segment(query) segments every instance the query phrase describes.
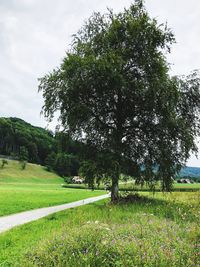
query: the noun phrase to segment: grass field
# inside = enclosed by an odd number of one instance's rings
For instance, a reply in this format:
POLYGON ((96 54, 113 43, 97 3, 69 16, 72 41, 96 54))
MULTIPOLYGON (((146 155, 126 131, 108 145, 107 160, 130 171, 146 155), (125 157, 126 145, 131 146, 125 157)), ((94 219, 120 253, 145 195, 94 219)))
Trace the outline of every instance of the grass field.
MULTIPOLYGON (((186 184, 174 183, 173 186, 172 191, 177 191, 175 192, 183 191, 181 192, 196 191, 200 191, 200 183, 186 184)), ((135 183, 134 182, 122 183, 123 182, 119 183, 119 189, 122 191, 151 191, 148 186, 145 185, 141 187, 140 185, 135 185, 135 183)), ((83 189, 87 188, 87 185, 81 184, 66 184, 65 187, 68 188, 76 188, 83 189)), ((157 191, 161 191, 161 189, 159 185, 157 185, 155 190, 157 191)), ((102 183, 99 187, 99 189, 104 189, 105 187, 102 183)))
POLYGON ((70 189, 64 188, 60 185, 63 183, 63 179, 55 174, 48 172, 41 166, 33 164, 27 164, 26 169, 22 171, 18 162, 16 161, 9 161, 9 165, 6 165, 4 169, 0 169, 0 216, 6 215, 32 209, 43 207, 51 206, 64 203, 68 203, 74 201, 106 193, 102 191, 97 191, 93 192, 90 190, 84 190, 70 189))
MULTIPOLYGON (((129 202, 121 202, 115 205, 106 200, 57 213, 36 221, 10 230, 0 235, 0 267, 24 266, 81 267, 91 266, 100 267, 130 266, 139 267, 193 267, 200 266, 199 258, 200 254, 200 191, 192 192, 184 192, 162 193, 158 192, 154 195, 148 192, 141 192, 129 202)), ((105 193, 105 191, 97 191, 93 192, 85 189, 67 188, 62 188, 63 179, 54 174, 48 172, 40 165, 28 164, 26 170, 22 171, 17 161, 11 161, 4 169, 0 169, 0 216, 41 207, 65 203, 105 193)), ((198 189, 199 184, 176 184, 177 188, 192 189, 198 189)))
POLYGON ((8 165, 6 165, 2 170, 0 167, 0 183, 3 182, 15 182, 13 181, 22 182, 23 184, 24 180, 22 179, 32 179, 32 181, 34 181, 38 182, 38 180, 44 179, 44 181, 46 181, 56 183, 60 183, 64 180, 63 179, 54 173, 46 171, 44 166, 28 163, 25 169, 26 170, 22 170, 20 165, 18 161, 12 160, 6 160, 8 161, 8 165))
POLYGON ((166 267, 170 266, 185 267, 199 266, 199 250, 200 246, 199 219, 200 213, 199 208, 200 192, 176 193, 168 194, 156 193, 155 197, 147 193, 143 193, 144 197, 132 203, 122 203, 115 205, 108 203, 108 201, 102 201, 85 206, 69 210, 55 214, 35 222, 19 227, 0 235, 0 266, 98 266, 131 266, 166 267))

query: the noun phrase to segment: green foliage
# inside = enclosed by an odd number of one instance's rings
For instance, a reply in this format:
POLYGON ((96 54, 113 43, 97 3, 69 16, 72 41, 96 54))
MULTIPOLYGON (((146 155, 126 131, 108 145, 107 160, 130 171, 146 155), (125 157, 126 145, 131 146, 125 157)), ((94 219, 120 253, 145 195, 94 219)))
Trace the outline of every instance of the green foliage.
POLYGON ((19 157, 21 147, 25 147, 28 152, 28 158, 24 159, 30 162, 38 163, 38 162, 43 164, 46 157, 51 151, 54 141, 52 133, 46 130, 39 127, 35 127, 28 123, 20 119, 16 118, 0 118, 0 154, 11 156, 15 155, 14 158, 19 157))
POLYGON ((77 157, 73 155, 64 153, 58 153, 56 156, 55 165, 54 169, 59 175, 64 177, 65 176, 74 176, 78 174, 79 163, 77 157))
POLYGON ((82 145, 80 142, 74 141, 72 139, 68 133, 61 131, 60 132, 56 132, 55 137, 55 149, 57 153, 64 153, 78 155, 76 154, 81 154, 82 150, 83 143, 82 145))
POLYGON ((200 177, 189 177, 195 182, 200 183, 200 177))
POLYGON ((25 170, 27 163, 28 157, 29 159, 28 151, 26 147, 22 146, 21 148, 20 146, 19 160, 20 166, 21 164, 21 169, 24 170, 25 170))
POLYGON ((6 159, 2 159, 1 168, 3 169, 5 165, 8 165, 8 161, 6 159))
POLYGON ((173 35, 166 25, 160 24, 149 16, 145 8, 142 0, 137 0, 131 7, 116 15, 111 11, 106 14, 95 13, 85 24, 74 37, 71 50, 67 53, 59 69, 56 70, 40 79, 39 91, 42 91, 45 103, 43 109, 45 116, 51 119, 57 109, 61 112, 60 119, 65 129, 76 139, 85 141, 99 151, 109 153, 115 166, 111 174, 112 182, 112 200, 116 199, 118 195, 118 182, 124 158, 131 163, 140 182, 146 181, 154 186, 155 180, 162 180, 162 190, 170 191, 173 179, 187 160, 191 152, 196 152, 195 137, 199 135, 200 101, 199 87, 200 83, 199 75, 195 72, 187 77, 169 77, 169 66, 166 60, 166 54, 175 40, 173 35))
POLYGON ((71 179, 74 177, 68 176, 66 177, 64 177, 64 179, 65 183, 69 184, 73 184, 73 180, 71 179))
POLYGON ((54 144, 53 151, 47 156, 45 160, 45 164, 47 168, 47 170, 52 171, 52 170, 56 172, 60 175, 64 177, 65 176, 74 176, 78 174, 79 164, 80 166, 80 160, 84 157, 86 153, 82 150, 83 145, 79 142, 73 141, 72 140, 68 134, 64 132, 56 132, 54 140, 54 144))
MULTIPOLYGON (((103 153, 98 151, 98 150, 94 151, 90 149, 92 148, 87 147, 88 151, 92 152, 92 154, 88 156, 86 152, 86 158, 87 160, 82 161, 80 167, 79 172, 81 176, 85 178, 85 182, 89 185, 90 188, 94 188, 97 183, 97 187, 99 187, 100 183, 100 182, 107 183, 110 178, 116 170, 118 168, 118 164, 114 158, 112 154, 104 151, 103 153)), ((120 167, 124 167, 123 165, 120 167)))
POLYGON ((28 156, 28 151, 26 147, 22 146, 23 147, 20 147, 19 159, 20 161, 24 161, 28 160, 29 154, 28 156))
POLYGON ((97 172, 97 167, 93 161, 86 161, 82 162, 80 169, 79 170, 79 172, 80 176, 84 178, 85 183, 87 183, 89 187, 90 188, 94 189, 95 179, 97 172))
POLYGON ((55 152, 51 152, 53 153, 49 154, 45 160, 45 164, 47 168, 48 171, 51 171, 55 169, 56 155, 56 153, 55 152))
POLYGON ((27 165, 27 161, 23 160, 20 161, 21 169, 24 170, 25 170, 25 169, 27 165))

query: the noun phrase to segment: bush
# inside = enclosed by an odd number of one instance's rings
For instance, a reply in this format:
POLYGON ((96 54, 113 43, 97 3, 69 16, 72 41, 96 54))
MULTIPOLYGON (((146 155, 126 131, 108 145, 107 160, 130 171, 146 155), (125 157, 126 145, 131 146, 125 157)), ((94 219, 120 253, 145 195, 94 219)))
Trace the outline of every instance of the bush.
POLYGON ((64 177, 64 179, 65 183, 70 184, 74 183, 71 176, 69 177, 64 177))
POLYGON ((1 168, 3 169, 5 165, 8 165, 8 161, 6 159, 2 159, 1 168))
POLYGON ((20 160, 21 169, 24 170, 25 170, 25 169, 27 165, 27 161, 22 160, 21 162, 20 160))

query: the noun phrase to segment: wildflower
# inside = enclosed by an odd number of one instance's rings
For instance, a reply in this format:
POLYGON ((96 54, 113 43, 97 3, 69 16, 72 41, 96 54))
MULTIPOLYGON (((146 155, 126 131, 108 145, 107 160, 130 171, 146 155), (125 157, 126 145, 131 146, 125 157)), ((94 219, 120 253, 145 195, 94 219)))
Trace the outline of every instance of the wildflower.
POLYGON ((106 245, 108 243, 107 240, 103 240, 102 243, 104 245, 106 245))

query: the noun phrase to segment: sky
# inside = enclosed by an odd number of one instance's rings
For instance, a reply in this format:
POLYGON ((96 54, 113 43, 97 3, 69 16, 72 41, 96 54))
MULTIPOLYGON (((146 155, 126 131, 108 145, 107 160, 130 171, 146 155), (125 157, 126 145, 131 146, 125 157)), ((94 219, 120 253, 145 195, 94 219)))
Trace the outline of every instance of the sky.
MULTIPOLYGON (((128 8, 133 1, 129 0, 25 0, 0 0, 0 117, 19 117, 36 126, 48 127, 54 130, 56 123, 54 120, 49 126, 40 113, 43 103, 42 95, 38 93, 38 79, 58 66, 59 66, 72 40, 72 36, 95 11, 99 11, 105 14, 107 7, 111 8, 116 12, 122 11, 124 7, 128 8)), ((186 75, 195 69, 200 69, 200 0, 146 0, 146 7, 150 15, 158 20, 159 24, 167 22, 175 35, 177 43, 173 45, 171 53, 167 59, 171 64, 171 75, 186 75)), ((196 159, 193 154, 186 165, 200 167, 200 159, 196 159)))

